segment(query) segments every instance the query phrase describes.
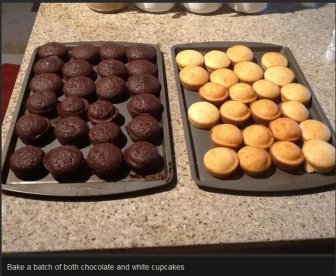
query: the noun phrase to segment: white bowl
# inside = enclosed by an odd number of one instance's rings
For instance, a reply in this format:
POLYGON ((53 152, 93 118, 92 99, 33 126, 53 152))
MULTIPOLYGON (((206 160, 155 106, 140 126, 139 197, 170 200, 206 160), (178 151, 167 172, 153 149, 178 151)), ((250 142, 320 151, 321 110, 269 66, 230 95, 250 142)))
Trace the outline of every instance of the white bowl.
POLYGON ((218 10, 222 7, 222 3, 181 3, 182 6, 189 11, 194 13, 201 14, 205 14, 214 12, 218 10))
POLYGON ((175 3, 135 3, 135 6, 142 10, 149 12, 156 13, 160 13, 168 11, 174 7, 175 5, 175 3))
POLYGON ((267 3, 227 3, 228 6, 232 9, 240 13, 246 13, 250 14, 257 13, 262 11, 267 8, 267 3))

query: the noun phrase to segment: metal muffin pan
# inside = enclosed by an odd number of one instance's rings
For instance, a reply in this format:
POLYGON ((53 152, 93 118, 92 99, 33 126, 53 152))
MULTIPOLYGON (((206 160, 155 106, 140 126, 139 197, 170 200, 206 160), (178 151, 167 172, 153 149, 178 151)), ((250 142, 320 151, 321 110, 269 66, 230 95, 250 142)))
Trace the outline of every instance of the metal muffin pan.
MULTIPOLYGON (((137 174, 132 171, 127 171, 114 179, 106 181, 99 178, 86 172, 81 175, 72 183, 59 183, 49 174, 40 179, 32 181, 24 181, 16 177, 13 172, 9 169, 9 159, 12 153, 20 147, 25 146, 17 136, 14 129, 17 119, 25 113, 25 104, 26 100, 30 94, 29 82, 34 75, 33 70, 33 66, 38 59, 36 47, 33 53, 23 82, 22 87, 13 116, 12 124, 9 130, 2 154, 2 190, 26 194, 46 196, 77 197, 84 197, 121 194, 145 190, 167 185, 171 183, 174 178, 174 164, 172 156, 173 147, 172 142, 172 135, 170 125, 170 116, 168 104, 168 95, 167 91, 162 53, 157 45, 147 44, 152 46, 156 49, 157 59, 156 63, 158 67, 158 78, 161 84, 160 98, 163 108, 162 117, 160 122, 163 132, 162 143, 156 147, 163 158, 162 170, 155 174, 142 176, 137 174)), ((123 150, 133 143, 126 130, 126 126, 132 119, 127 110, 127 106, 128 99, 120 103, 114 104, 119 110, 123 122, 121 128, 122 132, 127 138, 127 142, 122 149, 123 150)), ((48 144, 41 147, 46 153, 47 151, 61 145, 55 138, 48 144)), ((77 46, 80 42, 73 42, 69 43, 64 43, 70 52, 73 47, 77 46)), ((88 145, 81 149, 85 159, 92 145, 88 145)), ((129 42, 116 42, 128 46, 134 44, 129 42)), ((97 42, 85 41, 100 46, 104 42, 97 42)), ((57 99, 63 100, 64 94, 57 99)), ((89 121, 88 125, 91 129, 92 125, 89 121)))
POLYGON ((295 73, 295 78, 294 82, 300 83, 307 87, 312 93, 312 100, 308 106, 310 118, 320 120, 328 126, 332 133, 331 143, 335 146, 335 134, 327 118, 291 51, 286 47, 278 45, 261 43, 237 41, 231 41, 229 42, 215 42, 195 43, 175 45, 171 48, 173 62, 178 95, 182 117, 192 178, 200 186, 207 188, 246 192, 287 192, 311 189, 335 184, 335 180, 334 171, 327 174, 321 174, 317 173, 309 174, 305 172, 303 166, 292 172, 287 172, 277 169, 273 164, 267 172, 262 175, 255 177, 244 174, 239 168, 227 178, 221 179, 211 176, 206 170, 203 163, 204 154, 210 149, 214 147, 210 139, 210 135, 209 130, 205 130, 199 129, 191 125, 188 120, 188 109, 190 105, 201 100, 197 92, 191 91, 184 88, 181 84, 179 78, 179 70, 176 63, 176 56, 180 51, 190 49, 196 50, 204 54, 212 50, 220 50, 225 51, 230 47, 234 45, 241 44, 250 48, 254 54, 254 62, 261 64, 261 57, 265 52, 274 51, 282 53, 288 58, 289 66, 295 73))

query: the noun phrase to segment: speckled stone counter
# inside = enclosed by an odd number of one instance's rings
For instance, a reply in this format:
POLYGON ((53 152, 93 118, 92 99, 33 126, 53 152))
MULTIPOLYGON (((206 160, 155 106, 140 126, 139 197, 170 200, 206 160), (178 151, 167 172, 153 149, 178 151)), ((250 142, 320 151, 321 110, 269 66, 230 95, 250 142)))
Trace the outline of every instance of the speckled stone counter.
POLYGON ((291 49, 328 117, 334 126, 335 102, 335 64, 325 64, 324 55, 330 41, 335 22, 335 4, 329 4, 313 10, 290 6, 270 5, 267 11, 260 15, 239 15, 226 8, 222 12, 209 16, 203 16, 187 13, 178 7, 166 14, 150 14, 141 12, 131 7, 118 14, 99 14, 90 10, 83 4, 41 4, 25 54, 3 126, 3 142, 12 120, 11 113, 14 109, 23 78, 33 50, 39 45, 49 41, 67 42, 89 40, 108 40, 141 42, 159 44, 165 58, 177 170, 177 186, 167 191, 134 197, 80 202, 49 201, 29 199, 2 194, 2 252, 89 250, 124 248, 162 247, 190 245, 219 244, 301 240, 335 238, 335 191, 301 195, 270 197, 246 196, 207 192, 199 189, 191 178, 174 76, 170 49, 172 45, 181 43, 211 41, 249 41, 274 43, 287 46, 291 49))

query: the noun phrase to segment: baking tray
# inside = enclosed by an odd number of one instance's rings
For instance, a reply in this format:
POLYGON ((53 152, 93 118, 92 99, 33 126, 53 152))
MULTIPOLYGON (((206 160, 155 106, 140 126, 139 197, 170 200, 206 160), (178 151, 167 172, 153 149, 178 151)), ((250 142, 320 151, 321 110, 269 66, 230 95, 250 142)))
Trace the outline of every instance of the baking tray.
POLYGON ((335 146, 335 134, 327 118, 298 64, 289 48, 279 45, 262 43, 238 41, 227 41, 223 42, 215 42, 195 43, 175 45, 171 48, 176 83, 188 153, 191 175, 196 184, 202 187, 243 192, 287 192, 311 189, 335 184, 335 180, 334 171, 327 174, 307 174, 302 166, 298 169, 292 172, 286 172, 276 168, 273 164, 270 169, 261 176, 255 177, 245 174, 239 169, 232 175, 224 179, 215 178, 208 173, 203 164, 203 158, 205 153, 215 146, 211 143, 209 131, 196 128, 189 123, 187 111, 190 105, 201 100, 197 92, 191 91, 184 88, 179 81, 179 70, 175 61, 175 57, 180 51, 188 49, 196 50, 204 54, 211 50, 220 50, 225 51, 230 47, 237 44, 241 44, 250 48, 254 54, 254 62, 261 64, 260 60, 263 53, 270 51, 275 51, 284 54, 288 59, 290 68, 294 71, 296 79, 293 81, 300 83, 309 88, 312 93, 312 99, 310 103, 307 107, 311 118, 319 120, 323 122, 328 126, 332 133, 331 143, 335 146))
MULTIPOLYGON (((85 173, 76 179, 71 183, 59 183, 49 174, 39 180, 31 181, 24 181, 16 177, 10 169, 8 164, 10 155, 17 149, 24 145, 16 135, 14 130, 17 119, 25 113, 25 102, 30 93, 29 82, 34 75, 33 70, 33 65, 38 59, 37 52, 37 48, 34 50, 23 81, 21 90, 13 116, 12 122, 2 153, 2 190, 7 191, 33 195, 69 197, 84 197, 110 195, 142 191, 167 185, 173 182, 175 171, 175 166, 173 158, 173 148, 170 121, 169 104, 163 58, 162 53, 157 45, 147 44, 155 47, 157 55, 158 77, 161 84, 160 99, 163 106, 163 111, 160 124, 162 128, 163 132, 162 144, 156 147, 163 158, 162 170, 158 173, 150 175, 144 176, 139 175, 131 171, 127 171, 122 175, 117 178, 110 181, 104 181, 96 176, 85 173)), ((127 138, 127 142, 122 149, 126 148, 133 143, 128 135, 125 127, 132 119, 128 113, 126 105, 128 100, 115 104, 123 116, 124 122, 121 127, 122 132, 127 138)), ((51 143, 41 147, 46 152, 53 148, 61 145, 55 138, 51 143)), ((84 41, 65 43, 69 51, 75 46, 84 41)), ((89 145, 81 149, 85 159, 92 145, 89 145)), ((100 46, 104 42, 85 41, 100 46)), ((134 43, 126 42, 117 42, 127 46, 131 45, 134 43)), ((62 100, 63 95, 57 99, 62 100)), ((90 129, 92 124, 88 122, 90 129)), ((94 66, 95 71, 97 66, 94 66)))

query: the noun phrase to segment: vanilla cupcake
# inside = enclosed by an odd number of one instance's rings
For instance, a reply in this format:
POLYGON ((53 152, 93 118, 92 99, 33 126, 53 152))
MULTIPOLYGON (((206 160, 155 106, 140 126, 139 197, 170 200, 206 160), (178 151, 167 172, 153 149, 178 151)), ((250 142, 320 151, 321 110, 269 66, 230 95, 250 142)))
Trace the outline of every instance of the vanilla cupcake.
POLYGON ((223 147, 216 147, 218 148, 213 148, 208 151, 204 156, 204 165, 209 174, 216 177, 222 178, 226 177, 231 174, 235 171, 239 164, 239 160, 238 155, 235 151, 229 148, 223 147))
POLYGON ((302 150, 295 144, 291 142, 285 141, 278 141, 273 144, 270 149, 270 154, 273 162, 278 168, 282 170, 289 171, 293 170, 299 167, 304 161, 304 156, 302 150))
POLYGON ((281 66, 273 66, 268 68, 267 68, 265 72, 264 73, 264 78, 268 80, 273 82, 279 86, 283 86, 287 84, 292 83, 295 77, 294 72, 289 68, 281 66))
POLYGON ((273 144, 274 140, 274 138, 271 132, 268 128, 263 125, 258 124, 254 124, 247 127, 243 130, 243 140, 245 145, 249 146, 253 146, 265 149, 267 149, 273 144))
POLYGON ((317 172, 322 173, 326 173, 332 171, 335 167, 335 147, 327 142, 319 140, 310 140, 304 142, 302 150, 305 158, 305 170, 309 173, 317 172))
POLYGON ((280 87, 271 81, 265 79, 261 79, 253 83, 253 88, 255 91, 259 99, 269 99, 275 101, 279 98, 280 94, 280 87))
POLYGON ((251 175, 259 175, 263 173, 268 170, 271 164, 271 158, 268 152, 265 150, 261 148, 250 146, 245 146, 238 151, 239 163, 241 168, 246 174, 251 175))
POLYGON ((300 127, 302 131, 302 137, 304 141, 311 140, 321 140, 327 142, 329 141, 331 137, 331 133, 328 127, 323 123, 317 120, 312 119, 308 119, 300 123, 300 127))
POLYGON ((247 61, 243 62, 239 62, 235 64, 234 68, 234 72, 238 77, 241 82, 244 82, 250 84, 254 83, 254 82, 263 78, 263 69, 257 64, 253 62, 247 61))
POLYGON ((274 120, 280 117, 281 113, 281 112, 278 107, 273 101, 266 99, 261 99, 251 103, 250 108, 252 116, 255 122, 263 124, 268 125, 269 122, 274 120))
POLYGON ((209 81, 209 76, 207 72, 203 67, 197 66, 187 66, 189 67, 185 67, 180 71, 179 76, 182 86, 189 90, 196 91, 206 83, 209 81))
POLYGON ((233 71, 229 69, 223 68, 224 69, 219 69, 214 71, 210 74, 210 78, 211 82, 214 82, 219 84, 223 86, 224 87, 229 88, 234 84, 239 82, 239 80, 237 76, 233 71))
POLYGON ((284 102, 280 104, 280 109, 283 117, 291 118, 292 119, 299 123, 300 123, 308 119, 309 117, 309 112, 307 108, 300 102, 296 101, 287 101, 289 102, 284 102))
POLYGON ((253 53, 251 49, 243 45, 236 45, 229 48, 228 48, 226 53, 228 57, 229 57, 233 64, 240 62, 253 60, 253 53))
POLYGON ((253 89, 251 85, 244 83, 236 83, 229 88, 229 95, 231 99, 237 101, 241 102, 245 104, 248 104, 256 100, 257 99, 257 95, 254 89, 253 89))
POLYGON ((269 128, 271 131, 275 139, 282 141, 287 141, 294 142, 300 140, 302 136, 302 132, 300 127, 297 122, 292 119, 288 118, 279 118, 269 123, 269 128))
POLYGON ((196 127, 202 129, 209 129, 213 126, 216 125, 220 118, 220 115, 218 110, 216 106, 210 103, 206 102, 198 102, 191 105, 188 110, 188 118, 191 124, 196 127))
POLYGON ((204 64, 204 59, 203 55, 199 52, 195 50, 183 50, 176 55, 176 62, 178 66, 179 69, 181 69, 188 66, 203 66, 204 64))
POLYGON ((224 52, 216 50, 213 50, 209 52, 204 56, 205 65, 206 69, 210 72, 214 71, 218 69, 224 68, 228 68, 230 66, 231 62, 231 61, 227 55, 224 52))
POLYGON ((307 105, 309 102, 311 98, 311 93, 306 87, 301 84, 297 83, 289 83, 291 84, 284 85, 281 89, 281 99, 283 102, 290 101, 298 101, 305 105, 307 105))
POLYGON ((223 122, 225 123, 232 124, 238 126, 243 124, 249 119, 250 115, 250 111, 248 107, 244 104, 240 102, 231 100, 224 102, 221 106, 219 111, 223 122))
POLYGON ((219 124, 211 128, 210 134, 210 138, 214 145, 216 146, 234 148, 232 149, 237 149, 241 144, 243 140, 243 137, 240 129, 237 127, 231 124, 219 124))
POLYGON ((288 59, 282 54, 278 52, 268 52, 264 54, 261 59, 261 62, 263 69, 266 69, 272 66, 280 66, 287 67, 288 65, 288 59))
POLYGON ((228 89, 216 83, 212 82, 208 82, 199 89, 199 92, 200 98, 213 104, 217 106, 220 106, 228 97, 228 89))

